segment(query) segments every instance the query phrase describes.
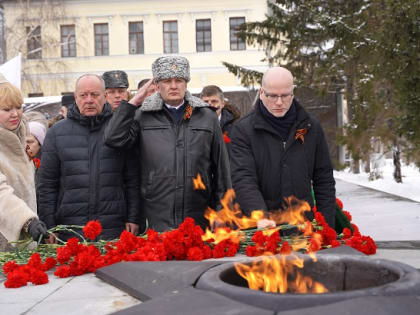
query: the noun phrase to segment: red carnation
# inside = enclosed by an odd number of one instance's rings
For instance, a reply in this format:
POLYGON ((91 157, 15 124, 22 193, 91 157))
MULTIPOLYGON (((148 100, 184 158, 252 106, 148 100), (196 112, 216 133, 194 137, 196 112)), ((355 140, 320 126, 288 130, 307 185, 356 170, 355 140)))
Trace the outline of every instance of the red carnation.
POLYGON ((336 198, 336 205, 341 209, 343 209, 343 205, 342 201, 338 198, 336 198))
POLYGON ((187 255, 187 259, 193 261, 200 261, 204 259, 204 256, 202 250, 198 247, 192 247, 188 249, 187 255))
POLYGON ((330 242, 331 247, 337 247, 341 246, 340 242, 336 240, 334 240, 330 242))
POLYGON ((38 269, 40 269, 42 264, 42 261, 39 253, 33 253, 30 258, 27 264, 29 266, 38 269))
POLYGON ((30 282, 35 285, 40 285, 45 284, 49 282, 48 277, 48 275, 43 271, 32 268, 31 273, 30 282))
POLYGON ((51 269, 56 266, 57 262, 53 257, 48 257, 47 259, 46 257, 44 264, 42 266, 41 270, 43 271, 47 271, 51 269))
POLYGON ((86 238, 93 240, 97 238, 96 237, 100 235, 102 231, 102 227, 99 221, 89 221, 83 228, 83 232, 86 238))
POLYGON ((320 212, 316 212, 314 216, 316 221, 319 224, 317 225, 322 225, 322 226, 326 225, 326 222, 324 217, 320 212))
POLYGON ((223 135, 224 141, 226 144, 231 142, 231 139, 228 137, 226 131, 223 135))
POLYGON ((348 228, 344 228, 343 231, 343 239, 347 239, 351 237, 352 235, 352 233, 350 229, 348 228))
POLYGON ((5 288, 18 288, 24 286, 26 286, 28 281, 26 273, 21 271, 20 268, 19 268, 7 274, 7 279, 4 283, 5 288))
POLYGON ((34 166, 35 164, 36 169, 39 169, 40 165, 40 159, 38 158, 34 158, 33 160, 34 166))
POLYGON ((69 249, 65 247, 58 247, 56 250, 57 255, 57 259, 60 264, 63 264, 69 261, 71 257, 71 253, 69 249))
POLYGON ((280 254, 287 255, 289 255, 292 251, 292 250, 288 242, 286 241, 284 241, 280 250, 280 254))
POLYGON ((257 245, 262 246, 267 241, 267 237, 261 232, 263 231, 256 231, 253 236, 252 239, 252 241, 256 243, 257 245))
POLYGON ((54 275, 60 278, 65 278, 70 276, 70 267, 67 265, 62 265, 58 267, 57 267, 54 273, 54 275))
POLYGON ((250 245, 246 247, 245 252, 246 252, 246 256, 253 257, 253 256, 257 256, 258 254, 256 247, 257 246, 255 246, 250 245))
POLYGON ((4 274, 6 275, 11 272, 12 272, 20 267, 19 266, 15 261, 9 261, 4 264, 3 269, 4 274))
POLYGON ((345 210, 343 210, 344 215, 345 215, 350 222, 352 221, 352 217, 350 213, 351 212, 349 212, 345 210))

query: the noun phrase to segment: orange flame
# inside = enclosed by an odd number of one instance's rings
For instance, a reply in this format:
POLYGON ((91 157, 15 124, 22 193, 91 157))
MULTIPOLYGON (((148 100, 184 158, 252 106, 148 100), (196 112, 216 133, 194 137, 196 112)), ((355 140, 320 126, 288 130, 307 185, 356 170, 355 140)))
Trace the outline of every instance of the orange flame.
POLYGON ((311 211, 310 205, 305 201, 300 200, 295 197, 291 196, 286 198, 285 199, 287 207, 285 210, 276 211, 270 213, 270 219, 276 222, 276 224, 281 224, 285 223, 293 225, 297 225, 304 224, 307 220, 303 212, 311 211))
POLYGON ((241 237, 238 230, 232 230, 226 227, 218 227, 220 228, 216 228, 214 232, 212 232, 207 228, 204 235, 202 235, 202 240, 204 241, 208 241, 213 240, 213 244, 217 244, 225 240, 230 239, 231 241, 235 243, 239 243, 241 238, 241 237))
POLYGON ((192 181, 193 179, 193 186, 194 190, 206 190, 206 188, 202 180, 200 173, 198 173, 197 178, 193 178, 192 181))
POLYGON ((235 270, 240 276, 247 280, 249 288, 255 290, 262 290, 266 292, 277 293, 323 293, 328 292, 324 285, 314 280, 308 276, 303 275, 296 269, 302 269, 304 265, 303 259, 299 258, 294 255, 285 256, 284 254, 279 256, 267 256, 262 259, 254 261, 251 265, 239 263, 235 263, 235 270))
MULTIPOLYGON (((305 215, 305 211, 311 211, 310 205, 306 201, 302 201, 292 196, 285 199, 286 210, 271 211, 268 219, 272 220, 278 225, 285 224, 296 225, 303 234, 303 237, 293 237, 289 242, 290 246, 293 251, 305 250, 309 253, 314 252, 321 248, 322 242, 322 238, 320 234, 315 232, 312 223, 308 221, 305 215)), ((229 227, 231 235, 235 240, 238 239, 239 232, 234 231, 247 229, 256 227, 259 220, 266 219, 264 211, 260 210, 251 211, 251 216, 245 216, 240 209, 238 204, 233 202, 235 197, 235 193, 233 189, 229 189, 221 201, 222 209, 218 211, 208 208, 204 214, 213 229, 219 227, 229 227)), ((206 233, 203 237, 204 241, 212 239, 220 241, 229 238, 227 233, 219 231, 214 233, 207 229, 206 233)), ((281 228, 263 230, 263 234, 268 236, 281 228)), ((198 179, 202 178, 198 174, 198 179)))
POLYGON ((205 213, 205 218, 210 221, 210 226, 219 225, 230 226, 228 227, 239 229, 246 229, 256 227, 258 221, 264 218, 264 212, 261 210, 252 211, 251 216, 249 217, 243 215, 237 203, 232 204, 235 197, 235 193, 233 189, 229 189, 226 193, 224 197, 221 201, 222 209, 218 211, 208 208, 205 213))

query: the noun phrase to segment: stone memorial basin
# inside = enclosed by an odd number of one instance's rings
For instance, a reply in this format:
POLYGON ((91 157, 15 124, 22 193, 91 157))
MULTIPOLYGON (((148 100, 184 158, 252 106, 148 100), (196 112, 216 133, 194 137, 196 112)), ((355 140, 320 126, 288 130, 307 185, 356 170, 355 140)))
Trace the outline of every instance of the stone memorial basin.
MULTIPOLYGON (((363 256, 319 255, 315 262, 308 255, 299 255, 304 261, 303 269, 299 269, 301 273, 321 283, 328 289, 328 293, 272 293, 249 289, 247 281, 237 273, 234 266, 235 262, 225 263, 214 267, 205 272, 198 280, 195 286, 198 289, 212 291, 242 303, 274 311, 283 311, 329 304, 360 297, 379 296, 411 296, 420 295, 420 273, 414 268, 399 262, 369 258, 363 256)), ((246 259, 239 262, 250 266, 254 260, 246 259)), ((289 257, 285 260, 293 258, 289 257)))

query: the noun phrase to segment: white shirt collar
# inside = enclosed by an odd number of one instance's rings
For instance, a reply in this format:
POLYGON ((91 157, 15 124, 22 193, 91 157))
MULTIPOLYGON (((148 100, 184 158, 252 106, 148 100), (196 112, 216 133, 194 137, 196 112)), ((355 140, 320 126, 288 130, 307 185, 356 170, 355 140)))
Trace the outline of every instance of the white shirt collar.
POLYGON ((175 106, 169 105, 165 103, 165 105, 167 108, 174 109, 178 110, 181 106, 183 106, 185 101, 183 100, 181 104, 177 106, 175 106))

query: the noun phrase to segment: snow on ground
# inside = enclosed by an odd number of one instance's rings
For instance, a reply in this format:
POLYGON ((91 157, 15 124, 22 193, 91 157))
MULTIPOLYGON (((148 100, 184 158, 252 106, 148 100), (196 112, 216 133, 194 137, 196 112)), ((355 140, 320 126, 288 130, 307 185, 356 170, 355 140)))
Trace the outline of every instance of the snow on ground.
POLYGON ((367 173, 353 174, 347 169, 343 171, 334 171, 334 177, 348 182, 378 190, 420 202, 420 169, 412 165, 408 165, 402 164, 402 179, 403 183, 396 183, 393 177, 394 166, 391 158, 383 161, 381 166, 380 164, 380 171, 382 172, 383 178, 371 181, 369 181, 369 174, 367 173))

